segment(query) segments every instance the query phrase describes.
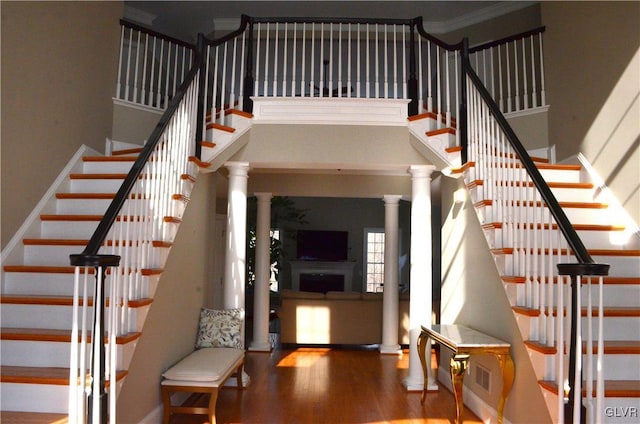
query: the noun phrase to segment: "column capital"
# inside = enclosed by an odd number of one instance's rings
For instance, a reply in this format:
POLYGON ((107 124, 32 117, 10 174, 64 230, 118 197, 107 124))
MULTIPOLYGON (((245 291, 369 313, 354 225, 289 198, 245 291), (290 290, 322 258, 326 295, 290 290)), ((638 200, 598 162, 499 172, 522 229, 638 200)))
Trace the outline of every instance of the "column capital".
POLYGON ((254 194, 256 197, 258 201, 269 201, 271 200, 273 196, 272 193, 262 192, 255 192, 254 194))
POLYGON ((387 204, 398 204, 401 199, 402 199, 402 195, 383 195, 383 199, 386 205, 387 204))
POLYGON ((432 172, 436 170, 436 167, 433 165, 411 165, 407 171, 412 175, 413 178, 426 178, 431 176, 432 172))
POLYGON ((248 176, 248 172, 250 168, 250 164, 248 162, 244 162, 228 161, 223 165, 230 171, 230 175, 237 176, 248 176))

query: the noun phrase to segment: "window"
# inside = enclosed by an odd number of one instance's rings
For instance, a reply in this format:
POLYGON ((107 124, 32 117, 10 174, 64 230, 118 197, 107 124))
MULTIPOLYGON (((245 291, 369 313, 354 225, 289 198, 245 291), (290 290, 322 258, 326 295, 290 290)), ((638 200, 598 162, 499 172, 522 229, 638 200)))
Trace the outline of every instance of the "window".
POLYGON ((364 265, 364 269, 366 285, 366 292, 383 292, 384 276, 384 259, 385 237, 384 229, 376 228, 367 228, 365 231, 365 238, 364 243, 365 253, 364 257, 366 258, 364 265))
POLYGON ((270 291, 279 291, 278 276, 280 267, 279 266, 280 255, 281 251, 280 230, 278 229, 271 229, 270 234, 270 239, 271 247, 270 251, 271 255, 270 274, 270 291))

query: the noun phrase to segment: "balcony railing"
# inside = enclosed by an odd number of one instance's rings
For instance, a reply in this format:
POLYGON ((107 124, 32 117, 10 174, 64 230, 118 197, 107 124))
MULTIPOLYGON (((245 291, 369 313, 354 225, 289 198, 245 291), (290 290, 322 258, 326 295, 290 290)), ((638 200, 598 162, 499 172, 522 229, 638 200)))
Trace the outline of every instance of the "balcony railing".
MULTIPOLYGON (((571 404, 580 405, 580 361, 574 359, 581 342, 577 316, 581 309, 574 302, 568 308, 563 289, 555 299, 552 283, 570 274, 574 299, 583 279, 606 274, 606 266, 594 264, 549 189, 505 119, 503 112, 528 110, 545 104, 541 30, 496 44, 476 47, 473 60, 485 83, 474 72, 466 42, 451 46, 424 32, 421 20, 273 19, 243 17, 240 29, 218 40, 201 41, 197 47, 163 37, 123 21, 121 58, 116 98, 143 107, 166 110, 83 253, 71 257, 72 265, 77 266, 75 306, 88 307, 86 299, 80 302, 81 271, 95 274, 94 324, 92 330, 80 328, 80 322, 74 322, 75 335, 108 333, 110 352, 115 354, 115 337, 128 331, 128 301, 145 294, 136 290, 149 269, 153 243, 164 241, 163 223, 167 221, 173 196, 181 192, 181 181, 192 153, 199 157, 198 142, 203 139, 205 116, 224 124, 227 106, 251 111, 253 97, 274 97, 406 99, 410 102, 409 114, 428 112, 443 126, 456 127, 464 161, 493 184, 482 189, 507 191, 488 193, 501 201, 507 238, 527 264, 529 253, 548 248, 558 256, 540 266, 549 274, 526 273, 530 281, 523 302, 550 317, 553 306, 573 317, 569 325, 562 321, 563 312, 557 312, 558 322, 545 323, 540 330, 546 344, 558 347, 558 365, 554 377, 563 388, 568 373, 571 404), (529 243, 531 231, 512 219, 516 205, 528 199, 543 202, 551 213, 539 226, 557 229, 546 244, 529 243), (525 182, 531 182, 536 191, 515 191, 515 168, 526 170, 525 182), (106 267, 112 268, 108 319, 104 316, 106 267), (501 164, 487 158, 498 151, 498 157, 515 159, 501 164), (565 346, 569 346, 571 360, 565 373, 565 346), (107 238, 112 238, 110 252, 103 247, 107 238), (578 264, 560 264, 575 256, 578 264), (569 341, 565 337, 565 327, 571 329, 569 341)), ((106 364, 102 338, 94 337, 91 371, 94 383, 88 404, 85 399, 84 377, 84 347, 72 347, 70 412, 75 408, 74 417, 85 417, 84 405, 90 405, 89 421, 106 422, 105 368, 108 364, 110 381, 116 381, 114 356, 106 364)), ((603 387, 601 373, 596 387, 603 387)), ((559 393, 559 403, 564 404, 564 395, 559 393)))

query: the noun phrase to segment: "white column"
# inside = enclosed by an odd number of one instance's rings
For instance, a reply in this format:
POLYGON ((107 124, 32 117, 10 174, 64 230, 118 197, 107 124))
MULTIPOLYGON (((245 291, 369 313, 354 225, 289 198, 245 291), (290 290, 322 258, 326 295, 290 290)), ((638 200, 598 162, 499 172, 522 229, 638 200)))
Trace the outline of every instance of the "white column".
MULTIPOLYGON (((417 340, 421 330, 421 326, 430 327, 432 318, 432 261, 431 206, 431 195, 430 191, 431 175, 435 167, 431 165, 410 166, 409 172, 412 176, 411 234, 410 302, 409 313, 410 353, 409 362, 409 373, 404 383, 408 391, 421 391, 424 386, 424 376, 417 349, 417 340)), ((438 390, 429 365, 428 390, 438 390)), ((427 364, 430 364, 430 349, 428 349, 427 358, 427 364)))
MULTIPOLYGON (((229 171, 226 246, 224 285, 224 307, 228 309, 239 308, 245 309, 245 284, 246 262, 246 226, 247 204, 247 187, 249 164, 245 162, 227 162, 225 165, 229 171)), ((250 378, 243 369, 242 378, 244 387, 249 384, 250 378)), ((241 333, 243 348, 245 344, 244 334, 245 328, 243 319, 241 333)), ((236 384, 236 379, 230 379, 229 385, 236 384)))
POLYGON ((398 354, 402 353, 398 340, 399 303, 398 298, 398 217, 399 201, 402 196, 396 195, 386 195, 383 197, 385 204, 385 231, 384 264, 383 307, 382 340, 380 351, 383 354, 398 354))
POLYGON ((245 282, 246 248, 246 222, 247 200, 247 185, 249 164, 241 162, 229 162, 225 164, 229 171, 226 246, 224 285, 224 308, 245 308, 245 282))
POLYGON ((270 273, 270 213, 272 193, 255 193, 257 200, 257 211, 256 234, 254 298, 253 331, 253 338, 249 348, 250 351, 259 351, 268 352, 272 349, 268 339, 269 321, 269 295, 270 273))

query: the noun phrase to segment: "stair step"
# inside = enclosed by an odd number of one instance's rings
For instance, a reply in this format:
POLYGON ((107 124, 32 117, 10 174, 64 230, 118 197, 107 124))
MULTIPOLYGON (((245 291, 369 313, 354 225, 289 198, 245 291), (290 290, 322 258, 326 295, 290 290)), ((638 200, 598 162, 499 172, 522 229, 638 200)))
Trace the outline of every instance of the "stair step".
POLYGON ((64 424, 68 423, 68 414, 46 413, 29 412, 7 411, 0 411, 0 422, 7 424, 64 424))
MULTIPOLYGON (((640 340, 604 340, 604 354, 615 355, 624 355, 629 354, 640 355, 640 340)), ((556 354, 557 350, 555 346, 552 347, 541 344, 535 341, 525 341, 525 344, 533 350, 546 354, 556 354)), ((594 342, 592 348, 592 354, 597 354, 597 343, 594 342)), ((586 343, 583 343, 583 353, 586 353, 587 349, 586 343)))
MULTIPOLYGON (((640 307, 605 307, 603 311, 603 317, 640 317, 640 307)), ((521 306, 513 306, 512 309, 518 314, 534 317, 536 316, 540 316, 540 310, 521 306)), ((599 314, 599 309, 594 306, 592 314, 594 318, 599 314)), ((582 317, 587 317, 587 308, 583 306, 581 314, 582 317)), ((554 307, 553 312, 553 316, 557 316, 557 311, 554 307)))
MULTIPOLYGON (((1 327, 0 340, 25 341, 57 342, 66 343, 71 342, 71 330, 59 329, 18 328, 1 327)), ((141 332, 130 332, 130 333, 116 337, 116 344, 125 344, 135 340, 141 336, 141 332)), ((109 341, 105 336, 105 343, 109 341)), ((88 338, 90 341, 91 337, 89 334, 88 338)))
MULTIPOLYGON (((62 306, 73 306, 73 299, 71 296, 67 296, 21 295, 2 295, 0 298, 0 304, 33 305, 62 306)), ((152 303, 154 299, 148 298, 142 298, 140 299, 133 299, 128 301, 128 306, 133 308, 146 306, 152 303)), ((93 298, 88 298, 88 304, 92 306, 93 304, 93 298)), ((105 306, 109 306, 109 298, 107 297, 105 302, 105 306)), ((80 299, 80 305, 82 305, 82 299, 80 299)))
MULTIPOLYGON (((618 398, 631 397, 635 398, 640 396, 640 381, 632 380, 605 380, 605 397, 613 397, 618 398)), ((558 387, 555 381, 549 381, 543 380, 538 382, 542 387, 557 395, 558 393, 558 387)), ((583 386, 583 396, 586 396, 586 390, 583 386)), ((593 396, 595 396, 595 382, 593 383, 594 389, 593 396)))
MULTIPOLYGON (((0 383, 32 384, 61 385, 69 386, 69 368, 55 367, 35 367, 5 366, 0 366, 0 383)), ((119 370, 116 373, 117 382, 126 376, 127 371, 119 370)), ((110 381, 107 380, 107 387, 110 381)))
POLYGON ((129 155, 137 155, 141 152, 143 148, 141 147, 139 148, 126 149, 116 150, 112 151, 112 156, 129 155))

